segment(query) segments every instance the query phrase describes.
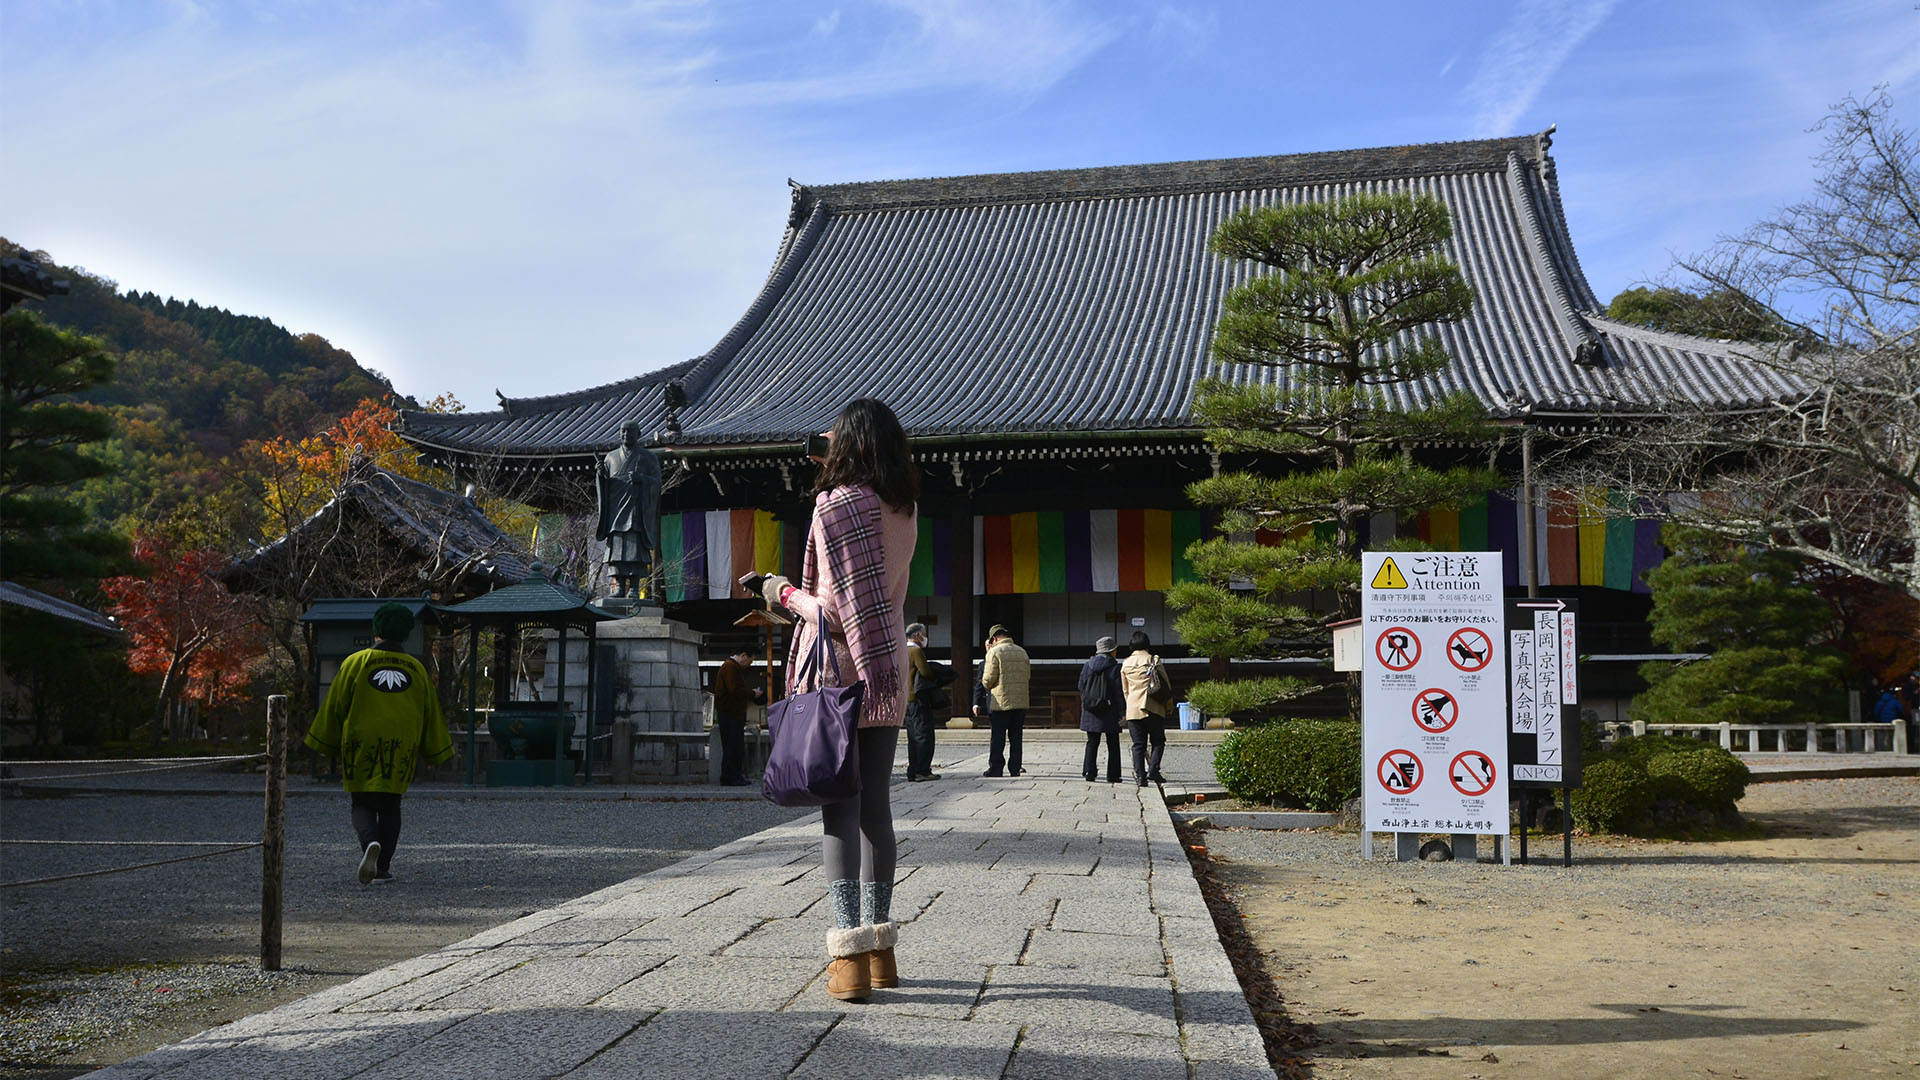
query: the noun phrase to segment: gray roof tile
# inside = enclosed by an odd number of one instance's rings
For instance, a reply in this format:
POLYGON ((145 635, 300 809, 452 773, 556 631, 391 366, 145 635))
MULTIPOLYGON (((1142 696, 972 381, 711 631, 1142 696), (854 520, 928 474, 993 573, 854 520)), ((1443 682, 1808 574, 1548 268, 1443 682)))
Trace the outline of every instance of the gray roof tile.
POLYGON ((1272 382, 1285 374, 1256 365, 1216 369, 1207 352, 1223 296, 1257 268, 1218 259, 1206 247, 1214 227, 1242 206, 1301 203, 1365 191, 1431 194, 1449 206, 1456 232, 1447 252, 1462 268, 1479 301, 1468 320, 1435 330, 1457 362, 1427 382, 1390 389, 1396 405, 1411 406, 1442 392, 1471 391, 1497 413, 1579 414, 1654 406, 1669 394, 1732 407, 1753 404, 1787 389, 1739 346, 1648 331, 1605 320, 1573 254, 1545 135, 1331 153, 797 188, 791 225, 765 289, 713 351, 686 364, 591 392, 511 402, 505 412, 448 418, 406 413, 403 435, 428 446, 528 455, 597 452, 617 443, 619 419, 658 417, 659 382, 683 376, 691 397, 680 445, 757 444, 793 440, 823 426, 853 397, 872 394, 890 402, 913 435, 1191 429, 1190 400, 1196 381, 1216 370, 1233 380, 1272 382))

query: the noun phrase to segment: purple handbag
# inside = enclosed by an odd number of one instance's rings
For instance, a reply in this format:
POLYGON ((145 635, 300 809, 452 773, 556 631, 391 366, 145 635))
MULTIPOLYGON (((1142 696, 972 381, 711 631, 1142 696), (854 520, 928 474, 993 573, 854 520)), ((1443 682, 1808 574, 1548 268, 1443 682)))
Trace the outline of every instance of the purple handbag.
MULTIPOLYGON (((768 706, 767 717, 771 746, 762 781, 763 796, 777 805, 792 807, 824 805, 854 797, 861 791, 856 731, 864 695, 864 680, 841 687, 818 686, 810 691, 795 694, 768 706)), ((797 688, 822 675, 822 653, 832 663, 835 680, 840 678, 836 659, 828 645, 824 626, 817 628, 815 646, 797 673, 793 685, 797 688)))

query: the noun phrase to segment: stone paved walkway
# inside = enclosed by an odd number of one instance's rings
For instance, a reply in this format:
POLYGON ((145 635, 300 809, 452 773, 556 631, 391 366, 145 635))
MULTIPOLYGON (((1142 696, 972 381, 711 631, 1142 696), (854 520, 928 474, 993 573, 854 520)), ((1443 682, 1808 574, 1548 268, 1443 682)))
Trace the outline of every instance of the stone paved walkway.
POLYGON ((824 896, 817 815, 760 833, 95 1074, 106 1080, 332 1080, 588 1078, 947 1077, 1049 1080, 1251 1080, 1271 1077, 1260 1038, 1156 789, 1081 781, 1075 744, 1030 744, 1027 777, 982 779, 975 757, 931 784, 895 784, 893 796, 901 853, 893 916, 903 923, 897 954, 904 984, 859 1004, 835 1002, 824 991, 824 896))

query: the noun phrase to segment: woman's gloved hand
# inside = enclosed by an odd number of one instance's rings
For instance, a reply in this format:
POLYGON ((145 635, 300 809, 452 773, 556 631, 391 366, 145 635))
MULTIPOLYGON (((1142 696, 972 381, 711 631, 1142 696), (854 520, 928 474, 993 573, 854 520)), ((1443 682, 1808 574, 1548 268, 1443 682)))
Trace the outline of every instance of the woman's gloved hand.
POLYGON ((770 606, 780 606, 783 592, 793 585, 784 575, 770 575, 763 581, 761 592, 763 597, 770 606))

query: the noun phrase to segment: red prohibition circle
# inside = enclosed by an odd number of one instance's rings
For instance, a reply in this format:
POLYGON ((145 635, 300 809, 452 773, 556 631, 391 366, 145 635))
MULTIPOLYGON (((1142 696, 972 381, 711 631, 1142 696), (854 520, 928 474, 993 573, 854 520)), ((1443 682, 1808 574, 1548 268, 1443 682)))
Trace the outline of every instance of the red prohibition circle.
POLYGON ((1395 626, 1382 632, 1376 640, 1375 650, 1377 659, 1390 670, 1402 673, 1412 668, 1419 660, 1421 648, 1418 636, 1407 627, 1395 626))
POLYGON ((1390 794, 1405 795, 1417 789, 1424 778, 1424 768, 1418 756, 1407 750, 1395 749, 1382 756, 1376 767, 1376 775, 1384 789, 1390 794), (1396 780, 1405 787, 1396 786, 1396 780))
POLYGON ((1459 719, 1459 700, 1455 694, 1436 688, 1419 690, 1412 701, 1412 714, 1417 725, 1425 732, 1436 734, 1449 730, 1459 719))
POLYGON ((1446 648, 1447 659, 1458 670, 1468 673, 1478 672, 1486 667, 1491 659, 1493 651, 1491 638, 1485 631, 1469 626, 1457 630, 1449 637, 1446 648))
POLYGON ((1468 750, 1456 755, 1449 764, 1448 772, 1451 785, 1463 794, 1471 797, 1485 794, 1494 784, 1496 767, 1487 755, 1478 751, 1468 750))

